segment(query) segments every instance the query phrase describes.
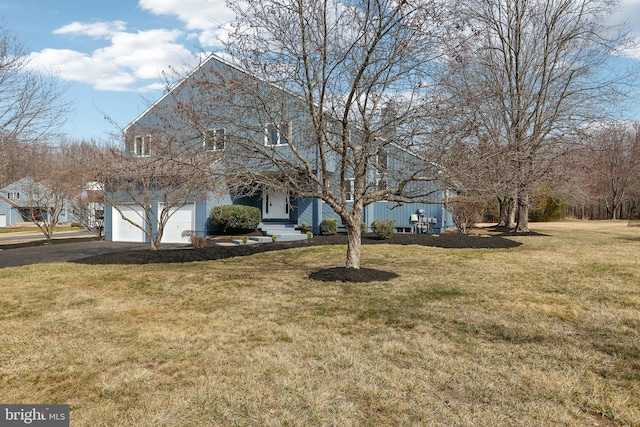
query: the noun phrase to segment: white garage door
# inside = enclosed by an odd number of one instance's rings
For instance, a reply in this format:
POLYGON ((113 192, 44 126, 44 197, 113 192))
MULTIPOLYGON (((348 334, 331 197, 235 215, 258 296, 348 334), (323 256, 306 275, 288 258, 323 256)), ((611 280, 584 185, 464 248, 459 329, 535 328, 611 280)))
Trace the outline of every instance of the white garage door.
MULTIPOLYGON (((165 227, 161 243, 189 243, 189 232, 195 229, 195 204, 189 204, 179 208, 171 208, 170 211, 171 215, 165 227)), ((160 203, 158 210, 161 211, 164 206, 160 203)))
POLYGON ((112 207, 112 240, 120 242, 144 242, 145 238, 142 230, 122 218, 124 216, 140 226, 145 225, 143 209, 141 207, 131 206, 118 206, 122 214, 114 207, 112 207))

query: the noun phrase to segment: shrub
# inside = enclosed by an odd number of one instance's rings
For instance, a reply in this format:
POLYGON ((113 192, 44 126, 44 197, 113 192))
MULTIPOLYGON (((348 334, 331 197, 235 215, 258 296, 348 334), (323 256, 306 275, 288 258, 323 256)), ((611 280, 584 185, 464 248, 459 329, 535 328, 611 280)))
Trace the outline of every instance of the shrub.
POLYGON ((333 218, 324 218, 321 223, 320 226, 320 234, 325 235, 335 235, 337 232, 337 228, 338 224, 337 219, 333 218))
POLYGON ((225 205, 212 208, 210 212, 210 220, 220 229, 224 232, 235 231, 241 231, 246 232, 255 230, 260 222, 261 219, 260 210, 256 207, 237 205, 225 205))
POLYGON ((393 236, 395 229, 395 220, 376 220, 371 223, 371 227, 373 231, 379 239, 389 239, 393 236))
POLYGON ((206 239, 203 237, 199 235, 193 235, 191 238, 191 245, 195 248, 204 248, 206 245, 206 239))
POLYGON ((308 239, 312 239, 313 237, 313 233, 310 231, 309 230, 306 234, 308 239))
POLYGON ((361 231, 363 234, 368 232, 368 227, 366 223, 365 222, 361 222, 361 231))
POLYGON ((206 247, 206 239, 203 237, 199 235, 193 230, 187 230, 182 232, 182 237, 188 237, 191 244, 193 248, 202 248, 206 247))
POLYGON ((469 229, 475 226, 476 223, 482 220, 485 207, 486 206, 484 202, 471 199, 457 198, 446 204, 445 203, 445 208, 451 213, 453 221, 458 231, 463 234, 467 234, 469 229))

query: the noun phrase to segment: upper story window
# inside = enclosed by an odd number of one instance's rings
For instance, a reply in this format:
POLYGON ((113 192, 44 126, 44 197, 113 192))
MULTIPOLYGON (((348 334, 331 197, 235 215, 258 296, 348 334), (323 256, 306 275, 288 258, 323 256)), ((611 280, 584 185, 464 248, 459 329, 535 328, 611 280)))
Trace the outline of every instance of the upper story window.
POLYGON ((345 193, 345 198, 347 202, 352 202, 354 201, 354 197, 355 179, 347 179, 345 183, 346 184, 345 193))
POLYGON ((203 139, 203 145, 204 149, 213 151, 222 150, 226 149, 226 143, 227 139, 226 130, 223 128, 218 128, 216 129, 209 129, 204 132, 203 139))
POLYGON ((139 157, 148 156, 150 155, 150 151, 151 135, 136 135, 134 139, 133 155, 139 157))
POLYGON ((291 123, 287 121, 282 121, 279 125, 274 123, 267 124, 264 129, 264 144, 268 146, 286 145, 289 142, 291 134, 291 123))
POLYGON ((15 200, 20 198, 20 193, 18 192, 8 192, 7 194, 7 198, 10 200, 15 200))

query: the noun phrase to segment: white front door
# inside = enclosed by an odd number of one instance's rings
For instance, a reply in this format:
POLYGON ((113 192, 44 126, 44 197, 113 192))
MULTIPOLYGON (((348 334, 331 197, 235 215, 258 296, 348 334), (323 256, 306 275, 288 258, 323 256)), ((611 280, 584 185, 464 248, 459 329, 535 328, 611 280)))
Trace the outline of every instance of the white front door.
POLYGON ((7 226, 6 214, 0 214, 0 227, 4 227, 3 228, 7 226))
POLYGON ((268 189, 263 191, 263 206, 262 215, 263 219, 289 219, 289 213, 288 192, 281 190, 270 190, 268 189))

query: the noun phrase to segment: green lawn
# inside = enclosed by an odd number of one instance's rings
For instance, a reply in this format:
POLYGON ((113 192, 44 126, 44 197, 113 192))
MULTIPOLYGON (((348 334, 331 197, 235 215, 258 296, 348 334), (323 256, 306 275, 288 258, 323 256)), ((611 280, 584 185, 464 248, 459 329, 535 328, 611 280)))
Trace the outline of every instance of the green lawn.
POLYGON ((310 282, 306 277, 314 270, 343 264, 344 246, 314 247, 261 254, 250 257, 188 264, 135 266, 88 266, 66 263, 0 269, 0 403, 70 403, 72 426, 357 426, 470 425, 525 426, 640 426, 640 228, 626 226, 626 222, 564 222, 532 225, 542 236, 514 237, 525 245, 509 250, 465 250, 379 245, 364 246, 363 266, 397 272, 401 276, 389 282, 359 284, 310 282))

